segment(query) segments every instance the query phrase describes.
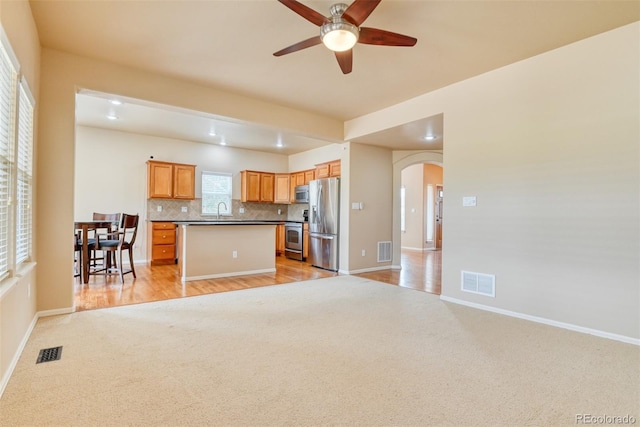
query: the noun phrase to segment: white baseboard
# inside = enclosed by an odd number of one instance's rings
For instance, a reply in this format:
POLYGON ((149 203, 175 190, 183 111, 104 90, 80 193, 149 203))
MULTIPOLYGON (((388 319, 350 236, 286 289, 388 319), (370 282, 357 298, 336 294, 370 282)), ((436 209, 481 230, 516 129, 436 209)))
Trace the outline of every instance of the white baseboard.
POLYGON ((37 312, 29 326, 19 346, 0 383, 0 398, 1 398, 12 374, 15 369, 24 349, 36 324, 39 317, 37 312))
POLYGON ((401 246, 401 250, 414 251, 421 252, 427 249, 423 248, 411 247, 405 246, 401 246))
POLYGON ((386 270, 391 269, 394 267, 390 265, 386 266, 374 267, 361 269, 344 271, 340 271, 341 274, 346 274, 350 275, 355 274, 370 272, 386 270))
POLYGON ((36 314, 38 318, 64 314, 70 314, 75 312, 75 309, 72 307, 68 307, 70 308, 65 308, 49 310, 41 311, 36 313, 36 314))
POLYGON ((213 274, 209 275, 195 276, 181 277, 181 281, 183 282, 199 280, 219 278, 226 277, 231 277, 235 276, 256 274, 276 272, 276 268, 267 268, 269 269, 264 269, 248 271, 244 271, 227 273, 213 274))
POLYGON ((587 334, 640 346, 640 339, 584 327, 576 325, 544 318, 511 311, 484 305, 466 301, 441 295, 439 299, 449 302, 491 312, 547 325, 587 334))

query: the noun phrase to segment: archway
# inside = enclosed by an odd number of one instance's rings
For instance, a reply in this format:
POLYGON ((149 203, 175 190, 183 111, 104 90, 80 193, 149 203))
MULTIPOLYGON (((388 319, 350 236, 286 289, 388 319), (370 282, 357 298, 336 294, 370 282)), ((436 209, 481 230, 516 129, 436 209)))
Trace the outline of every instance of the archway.
POLYGON ((397 269, 401 269, 401 206, 400 208, 402 178, 401 173, 404 168, 416 164, 422 164, 426 163, 433 164, 443 167, 443 153, 423 151, 423 152, 414 153, 400 159, 394 161, 393 166, 393 218, 392 241, 393 253, 392 264, 392 268, 397 269))

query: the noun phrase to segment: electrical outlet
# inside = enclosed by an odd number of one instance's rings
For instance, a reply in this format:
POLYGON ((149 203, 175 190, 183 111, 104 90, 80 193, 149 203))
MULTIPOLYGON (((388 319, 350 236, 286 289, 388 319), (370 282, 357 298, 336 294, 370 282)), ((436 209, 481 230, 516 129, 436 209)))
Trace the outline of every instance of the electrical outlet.
POLYGON ((362 257, 365 257, 366 255, 366 251, 364 248, 362 251, 362 257))
POLYGON ((240 209, 239 207, 239 212, 240 214, 244 214, 245 213, 245 209, 241 207, 240 209))
POLYGON ((239 257, 238 256, 238 254, 236 250, 235 249, 232 253, 232 257, 235 258, 239 257))
POLYGON ((162 210, 162 206, 158 205, 160 206, 157 206, 157 212, 162 212, 163 208, 162 210))
POLYGON ((181 207, 181 212, 186 213, 188 210, 186 206, 182 206, 184 207, 181 207))

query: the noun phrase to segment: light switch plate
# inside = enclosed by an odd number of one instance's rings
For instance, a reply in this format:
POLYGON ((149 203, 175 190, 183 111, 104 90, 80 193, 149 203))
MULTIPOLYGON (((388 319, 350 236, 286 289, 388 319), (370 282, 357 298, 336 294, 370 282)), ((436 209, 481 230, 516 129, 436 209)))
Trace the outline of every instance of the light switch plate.
POLYGON ((466 207, 473 207, 477 205, 477 201, 475 196, 464 196, 463 199, 463 206, 466 207))
POLYGON ((157 206, 157 212, 162 212, 162 206, 157 206))

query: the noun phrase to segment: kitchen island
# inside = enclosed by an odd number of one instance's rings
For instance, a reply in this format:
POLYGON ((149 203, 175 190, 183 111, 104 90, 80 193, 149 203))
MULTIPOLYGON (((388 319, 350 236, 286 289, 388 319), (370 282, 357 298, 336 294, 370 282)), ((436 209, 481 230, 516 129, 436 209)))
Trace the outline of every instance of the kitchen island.
POLYGON ((261 273, 275 272, 275 261, 274 246, 276 225, 280 222, 270 221, 221 221, 175 221, 178 227, 177 248, 179 271, 182 283, 189 281, 261 273))

